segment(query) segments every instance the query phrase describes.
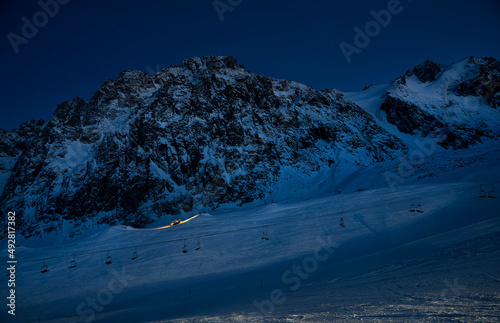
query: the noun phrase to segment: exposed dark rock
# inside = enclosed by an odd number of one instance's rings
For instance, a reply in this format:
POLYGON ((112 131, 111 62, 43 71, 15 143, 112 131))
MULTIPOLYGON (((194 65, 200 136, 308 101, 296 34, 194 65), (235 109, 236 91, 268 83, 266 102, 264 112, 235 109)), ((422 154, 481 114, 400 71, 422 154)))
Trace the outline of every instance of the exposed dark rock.
POLYGON ((443 67, 443 66, 432 61, 428 60, 426 60, 423 64, 417 65, 411 72, 407 72, 406 75, 409 76, 414 75, 422 82, 430 82, 435 81, 438 75, 441 71, 443 67))
MULTIPOLYGON (((185 60, 182 65, 169 67, 152 76, 140 71, 123 71, 116 80, 107 80, 87 102, 77 97, 70 102, 60 103, 50 122, 30 121, 12 132, 0 131, 1 170, 4 179, 0 203, 2 209, 17 210, 18 232, 28 237, 61 229, 64 220, 72 221, 77 229, 83 223, 119 223, 141 227, 161 216, 200 209, 215 209, 223 205, 241 205, 270 196, 280 187, 285 168, 288 176, 306 177, 342 162, 363 165, 393 159, 408 150, 399 139, 378 126, 372 116, 334 90, 320 91, 288 80, 279 80, 248 72, 231 57, 210 56, 185 60)), ((480 140, 485 133, 476 128, 471 136, 466 126, 449 124, 400 98, 388 95, 382 106, 390 122, 406 133, 430 134, 436 131, 448 135, 441 145, 445 147, 462 148, 480 140)), ((469 85, 463 85, 456 89, 465 95, 484 95, 497 100, 497 88, 486 84, 487 90, 473 82, 469 85)), ((437 65, 430 63, 414 71, 422 82, 432 81, 438 73, 437 65)), ((490 79, 487 71, 480 80, 490 79)))
POLYGON ((476 66, 476 75, 457 84, 454 89, 457 94, 464 96, 470 95, 482 97, 489 105, 495 108, 500 107, 500 62, 491 57, 487 58, 482 58, 480 59, 471 57, 469 60, 469 64, 476 66))

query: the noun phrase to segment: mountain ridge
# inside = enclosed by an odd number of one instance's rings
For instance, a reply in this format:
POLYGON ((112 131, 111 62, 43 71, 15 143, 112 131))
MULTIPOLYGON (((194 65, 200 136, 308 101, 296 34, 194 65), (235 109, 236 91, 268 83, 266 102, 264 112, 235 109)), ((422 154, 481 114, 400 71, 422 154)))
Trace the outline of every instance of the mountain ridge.
MULTIPOLYGON (((239 206, 254 202, 263 203, 275 197, 304 196, 311 188, 311 178, 317 178, 330 183, 326 186, 333 190, 339 173, 335 170, 342 165, 360 167, 395 159, 407 153, 409 148, 402 140, 379 124, 377 117, 340 91, 329 89, 319 91, 299 83, 251 73, 229 55, 188 58, 179 66, 168 67, 151 76, 139 70, 125 70, 114 80, 105 80, 88 102, 78 97, 58 105, 50 122, 30 121, 10 132, 0 132, 1 153, 1 206, 18 211, 20 232, 27 237, 41 235, 60 230, 65 222, 71 222, 72 234, 78 234, 90 225, 119 223, 142 227, 164 215, 215 209, 223 205, 239 206)), ((498 137, 497 129, 482 132, 482 123, 461 131, 448 131, 448 121, 435 118, 434 129, 429 129, 426 108, 410 102, 397 91, 409 89, 406 85, 417 72, 419 81, 436 82, 444 66, 425 64, 395 81, 380 109, 388 115, 387 120, 406 133, 430 136, 447 131, 447 138, 440 145, 444 148, 466 148, 486 138, 498 137)), ((457 84, 470 84, 459 89, 467 98, 477 94, 496 110, 497 88, 495 84, 482 88, 481 81, 498 74, 498 61, 479 62, 479 75, 457 84), (491 63, 491 69, 482 66, 491 63)))

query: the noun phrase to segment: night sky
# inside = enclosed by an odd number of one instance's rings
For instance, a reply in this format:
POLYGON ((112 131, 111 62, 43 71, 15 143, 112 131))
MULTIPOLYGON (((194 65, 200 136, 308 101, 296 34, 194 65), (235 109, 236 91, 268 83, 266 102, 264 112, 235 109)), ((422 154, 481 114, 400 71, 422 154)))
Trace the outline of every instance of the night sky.
MULTIPOLYGON (((469 56, 492 56, 500 60, 500 0, 447 1, 401 0, 397 14, 392 14, 390 23, 378 31, 373 28, 370 43, 358 53, 350 56, 351 62, 347 62, 339 46, 342 41, 354 45, 355 27, 365 28, 366 24, 375 19, 369 12, 384 10, 392 0, 336 1, 303 1, 217 0, 221 3, 232 4, 221 21, 212 0, 200 1, 132 1, 58 0, 67 3, 60 6, 53 18, 40 13, 41 8, 37 1, 2 0, 0 6, 2 40, 0 44, 1 97, 0 128, 9 130, 30 119, 50 119, 58 103, 71 99, 78 95, 87 101, 105 80, 116 78, 124 69, 139 69, 150 73, 174 64, 179 64, 187 57, 214 55, 231 55, 252 72, 300 82, 318 89, 333 88, 346 91, 359 90, 370 84, 388 82, 428 58, 445 65, 469 56), (36 35, 23 36, 24 16, 31 24, 35 15, 40 26, 36 35), (18 43, 16 54, 9 38, 9 32, 15 34, 26 43, 18 43)), ((42 0, 43 4, 56 0, 42 0)))

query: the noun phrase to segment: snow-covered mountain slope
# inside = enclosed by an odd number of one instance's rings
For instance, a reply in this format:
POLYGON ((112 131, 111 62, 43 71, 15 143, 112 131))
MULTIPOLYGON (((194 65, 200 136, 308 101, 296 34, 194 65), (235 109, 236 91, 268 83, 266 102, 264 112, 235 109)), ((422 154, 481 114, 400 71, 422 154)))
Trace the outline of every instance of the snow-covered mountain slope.
POLYGON ((2 193, 1 207, 18 211, 19 232, 28 237, 62 230, 63 226, 76 227, 69 235, 81 232, 90 225, 106 223, 115 224, 119 223, 141 227, 166 214, 192 213, 201 210, 212 210, 222 206, 239 206, 256 201, 258 205, 276 199, 315 194, 312 185, 334 176, 337 167, 361 166, 392 159, 406 151, 404 144, 397 138, 377 126, 372 116, 333 90, 318 91, 299 83, 252 74, 237 64, 233 57, 210 57, 186 59, 181 66, 172 66, 151 77, 140 71, 125 71, 115 80, 106 81, 87 103, 79 98, 59 104, 52 120, 41 126, 39 136, 21 150, 14 168, 8 181, 2 193))
MULTIPOLYGON (((176 322, 248 321, 253 322, 300 322, 306 320, 317 322, 364 320, 405 322, 415 320, 454 320, 459 322, 494 321, 498 319, 500 245, 498 239, 500 198, 478 198, 479 183, 500 184, 500 149, 483 147, 484 158, 477 163, 442 174, 443 157, 430 158, 426 167, 436 175, 404 183, 395 193, 382 182, 376 172, 357 172, 340 188, 343 194, 319 196, 306 201, 290 200, 237 210, 205 213, 183 225, 155 231, 119 226, 96 228, 67 241, 57 241, 61 237, 20 240, 16 252, 20 262, 17 266, 18 319, 25 321, 60 322, 83 322, 93 317, 96 322, 147 322, 180 319, 176 322), (275 289, 283 291, 286 301, 275 303, 272 313, 266 301, 277 298, 270 296, 275 289), (410 201, 418 199, 422 203, 424 213, 408 212, 410 201), (308 278, 299 278, 292 268, 301 268, 308 278), (50 270, 41 275, 42 259, 50 270), (69 270, 68 265, 75 258, 78 266, 69 270), (338 225, 340 216, 345 220, 345 228, 338 225), (106 266, 107 250, 113 262, 106 266), (263 230, 267 231, 268 240, 262 240, 263 230), (195 250, 199 236, 202 249, 195 250), (140 258, 130 259, 136 249, 140 258), (189 252, 182 253, 184 242, 189 252), (463 288, 452 291, 450 285, 463 288), (39 261, 21 263, 32 258, 39 261)), ((472 153, 469 149, 444 154, 465 161, 472 153)), ((8 320, 5 311, 0 313, 0 319, 8 320)), ((5 284, 0 287, 1 294, 7 291, 5 284)), ((163 225, 160 220, 149 228, 163 225)), ((8 253, 4 242, 1 252, 8 253)))
POLYGON ((407 145, 413 146, 415 138, 424 137, 436 138, 440 146, 446 148, 465 148, 490 139, 498 139, 500 135, 500 70, 500 63, 492 58, 475 58, 471 57, 445 67, 430 61, 423 63, 390 84, 371 86, 363 91, 348 93, 344 97, 356 103, 374 116, 378 124, 391 133, 404 140, 407 145))
POLYGON ((383 170, 394 172, 408 152, 412 154, 426 138, 438 143, 435 152, 486 144, 497 139, 500 133, 500 116, 498 108, 499 63, 492 58, 470 58, 446 67, 430 62, 418 66, 390 84, 370 87, 364 91, 345 94, 335 90, 318 91, 299 83, 252 74, 230 57, 212 56, 185 60, 180 66, 171 66, 152 76, 140 71, 125 71, 115 80, 107 80, 87 102, 79 98, 59 104, 50 122, 32 121, 11 132, 0 132, 0 184, 1 192, 0 208, 17 210, 19 231, 26 237, 57 233, 72 237, 100 224, 118 224, 142 227, 168 214, 167 222, 185 214, 269 203, 274 200, 305 199, 338 190, 353 171, 366 171, 366 166, 378 168, 378 163, 393 160, 392 168, 383 170))
MULTIPOLYGON (((300 84, 251 74, 226 56, 188 59, 179 67, 170 67, 151 77, 139 71, 124 71, 117 80, 107 81, 87 103, 79 98, 59 106, 50 122, 31 122, 14 131, 0 133, 3 178, 9 177, 2 195, 2 207, 18 211, 19 228, 16 239, 16 321, 65 322, 158 322, 269 322, 434 321, 480 322, 499 320, 499 198, 478 198, 480 187, 492 195, 500 182, 500 142, 496 141, 498 116, 491 85, 472 93, 473 84, 490 77, 467 63, 445 67, 428 63, 416 68, 394 84, 373 86, 362 92, 344 94, 333 90, 317 91, 300 84), (446 91, 456 115, 464 109, 461 99, 479 103, 478 111, 466 126, 450 129, 464 145, 447 134, 437 145, 429 145, 456 117, 436 104, 436 87, 446 74, 453 79, 453 90, 446 91), (186 223, 161 230, 150 230, 201 210, 201 215, 186 223), (388 97, 399 99, 412 109, 401 110, 380 109, 388 97), (387 181, 388 171, 404 179, 395 185, 387 181), (417 162, 407 156, 420 149, 426 155, 417 162), (439 120, 429 129, 426 113, 439 120), (408 212, 412 204, 422 206, 423 212, 408 212), (394 123, 395 116, 407 113, 409 118, 394 123), (46 273, 39 272, 43 263, 49 266, 46 273), (412 168, 401 171, 409 160, 412 168), (187 214, 157 217, 178 212, 187 214), (73 259, 78 266, 68 269, 73 259)), ((2 310, 0 321, 10 322, 12 318, 2 310)), ((7 239, 3 239, 0 252, 7 254, 7 239)), ((0 294, 7 295, 7 284, 0 284, 0 294)))

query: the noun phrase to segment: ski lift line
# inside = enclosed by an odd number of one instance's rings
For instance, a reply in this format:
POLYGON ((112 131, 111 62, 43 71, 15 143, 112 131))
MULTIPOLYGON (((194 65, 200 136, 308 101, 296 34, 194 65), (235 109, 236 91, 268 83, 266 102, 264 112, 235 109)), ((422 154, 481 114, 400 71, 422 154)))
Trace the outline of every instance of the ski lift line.
MULTIPOLYGON (((88 255, 112 251, 116 251, 148 246, 166 244, 182 241, 196 239, 204 237, 210 237, 222 235, 239 232, 249 231, 262 228, 262 226, 251 227, 239 229, 197 236, 154 242, 145 244, 100 250, 77 254, 73 256, 79 256, 88 255)), ((325 214, 307 218, 310 219, 315 219, 338 215, 344 212, 356 212, 388 205, 403 202, 403 200, 398 200, 398 201, 387 203, 382 203, 362 208, 325 214)), ((49 260, 65 258, 68 256, 56 256, 54 257, 49 257, 16 262, 19 263, 23 263, 36 262, 44 260, 49 260)), ((276 226, 284 224, 299 222, 303 222, 305 219, 298 219, 285 221, 264 225, 267 226, 276 226)), ((461 191, 465 191, 465 188, 460 190, 453 190, 445 193, 424 195, 423 197, 433 197, 461 191)), ((7 263, 2 265, 8 265, 7 263)))
MULTIPOLYGON (((74 256, 81 256, 102 253, 112 251, 116 251, 149 246, 166 244, 188 240, 191 240, 206 237, 210 237, 222 235, 239 232, 250 231, 262 228, 262 225, 257 226, 214 233, 203 235, 177 239, 154 242, 138 245, 115 248, 86 252, 87 253, 74 254, 74 256)), ((362 208, 347 210, 349 211, 342 211, 310 217, 307 219, 316 219, 338 215, 344 212, 356 212, 388 205, 404 202, 404 200, 399 200, 394 202, 376 204, 362 208)), ((21 261, 16 262, 18 263, 39 262, 39 261, 65 258, 68 256, 56 256, 54 257, 50 257, 21 261)), ((300 218, 301 219, 290 220, 264 225, 269 227, 298 222, 302 222, 306 219, 300 218)), ((422 197, 431 197, 444 195, 455 192, 465 191, 465 187, 464 189, 458 189, 443 193, 423 195, 422 197)), ((475 188, 478 185, 474 185, 475 188)), ((6 262, 4 265, 8 265, 6 262)))
MULTIPOLYGON (((201 235, 191 236, 191 237, 160 241, 143 244, 114 248, 72 254, 74 256, 81 256, 102 253, 107 253, 111 251, 115 251, 131 249, 156 245, 160 245, 183 241, 216 236, 239 232, 250 231, 258 229, 262 229, 263 225, 269 227, 298 222, 302 222, 307 219, 302 218, 298 219, 278 222, 251 227, 201 235)), ((407 201, 407 199, 403 199, 392 202, 374 204, 361 208, 340 211, 333 213, 324 214, 316 216, 308 217, 307 220, 316 219, 341 215, 343 213, 352 213, 400 203, 407 201)), ((431 197, 435 197, 457 192, 462 192, 472 188, 477 188, 477 183, 463 188, 440 193, 438 194, 433 194, 421 195, 420 199, 431 197)), ((33 262, 37 262, 45 260, 50 260, 66 258, 69 257, 66 255, 64 256, 58 256, 18 261, 17 264, 33 262)), ((1 265, 9 265, 8 263, 4 263, 1 265)))

